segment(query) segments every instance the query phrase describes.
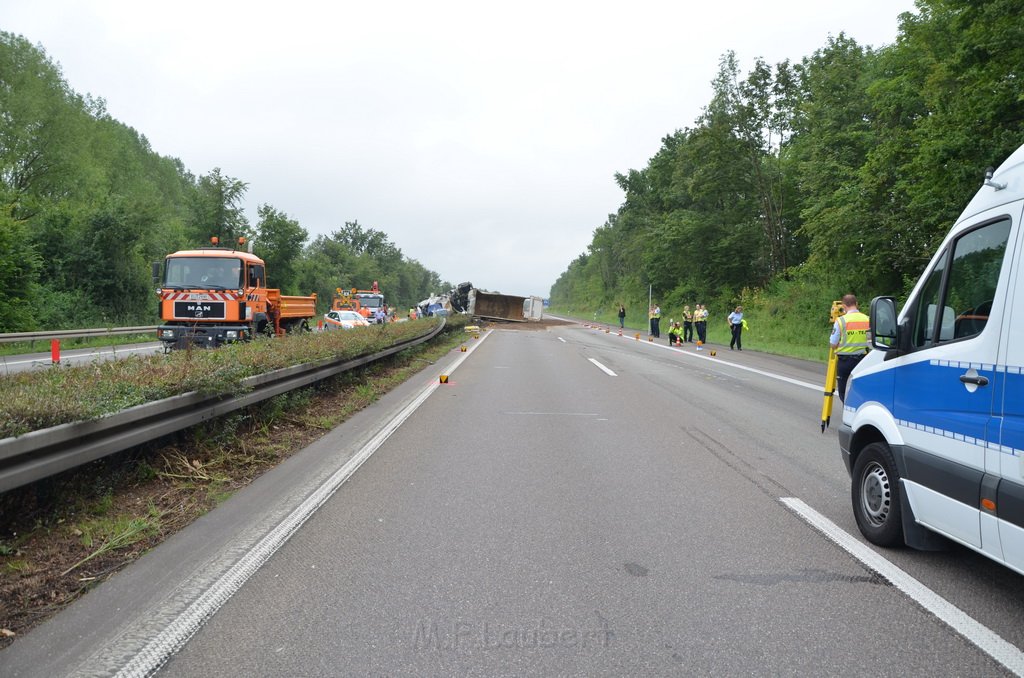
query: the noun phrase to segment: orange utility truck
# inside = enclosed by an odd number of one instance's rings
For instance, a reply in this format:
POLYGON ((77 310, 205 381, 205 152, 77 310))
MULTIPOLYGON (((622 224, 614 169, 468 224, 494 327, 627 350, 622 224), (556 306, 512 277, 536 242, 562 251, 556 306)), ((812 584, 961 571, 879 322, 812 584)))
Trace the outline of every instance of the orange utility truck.
MULTIPOLYGON (((165 258, 159 292, 160 319, 164 322, 157 330, 158 337, 167 350, 189 346, 215 347, 225 343, 248 340, 257 335, 280 336, 288 332, 309 331, 311 319, 316 315, 316 293, 309 296, 284 296, 280 290, 267 288, 265 262, 251 253, 218 246, 219 240, 215 237, 210 239, 213 246, 175 252, 165 258)), ((245 238, 239 238, 239 246, 244 246, 245 238)))
POLYGON ((332 301, 332 310, 338 311, 347 310, 356 312, 365 317, 361 310, 361 306, 358 300, 351 294, 357 290, 348 291, 341 288, 336 288, 336 293, 332 301))
POLYGON ((332 310, 352 310, 357 312, 365 318, 372 324, 378 322, 376 315, 378 309, 386 311, 384 296, 380 291, 377 281, 374 281, 371 289, 367 290, 352 289, 348 290, 337 289, 337 295, 333 298, 332 310))

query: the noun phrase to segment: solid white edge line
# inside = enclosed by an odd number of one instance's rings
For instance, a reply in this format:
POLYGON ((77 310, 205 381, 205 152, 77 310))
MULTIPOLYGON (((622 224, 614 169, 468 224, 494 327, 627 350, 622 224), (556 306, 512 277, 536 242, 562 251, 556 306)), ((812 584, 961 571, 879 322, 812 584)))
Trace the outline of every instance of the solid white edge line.
POLYGON ((724 365, 753 373, 801 387, 813 390, 820 393, 823 389, 822 385, 817 385, 739 364, 728 361, 717 357, 713 358, 699 353, 692 353, 679 349, 658 343, 650 342, 641 342, 642 344, 649 345, 655 348, 672 351, 677 354, 691 358, 707 360, 719 365, 724 365))
MULTIPOLYGON (((117 350, 104 350, 74 355, 62 355, 62 361, 73 362, 71 361, 90 359, 107 355, 115 355, 119 353, 128 353, 148 351, 154 351, 160 348, 159 346, 154 346, 150 347, 128 348, 117 350)), ((10 360, 4 359, 3 362, 7 365, 14 365, 30 363, 44 364, 48 365, 52 363, 51 357, 41 357, 33 359, 10 360)), ((86 349, 70 349, 73 350, 88 350, 86 349)))
POLYGON ((588 360, 608 375, 613 377, 617 377, 617 374, 593 358, 588 358, 588 360))
MULTIPOLYGON (((441 384, 438 379, 433 381, 403 409, 357 453, 317 489, 209 588, 205 591, 182 613, 128 662, 116 675, 125 677, 150 676, 166 663, 207 621, 340 487, 441 384)), ((490 335, 488 330, 468 351, 458 357, 446 371, 452 372, 490 335)))
POLYGON ((963 637, 1016 675, 1024 675, 1024 652, 1010 643, 954 605, 937 594, 894 564, 878 554, 798 498, 781 498, 780 501, 814 528, 870 569, 875 572, 963 637))

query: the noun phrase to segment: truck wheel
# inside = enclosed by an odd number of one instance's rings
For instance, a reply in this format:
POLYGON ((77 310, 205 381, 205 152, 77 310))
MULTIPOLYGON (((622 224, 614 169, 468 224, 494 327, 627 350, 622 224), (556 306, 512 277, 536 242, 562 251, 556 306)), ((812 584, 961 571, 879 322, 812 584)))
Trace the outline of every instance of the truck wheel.
POLYGON ((899 475, 890 449, 884 442, 876 442, 868 445, 861 451, 853 468, 851 492, 854 515, 860 531, 871 543, 881 546, 894 546, 903 544, 899 475))

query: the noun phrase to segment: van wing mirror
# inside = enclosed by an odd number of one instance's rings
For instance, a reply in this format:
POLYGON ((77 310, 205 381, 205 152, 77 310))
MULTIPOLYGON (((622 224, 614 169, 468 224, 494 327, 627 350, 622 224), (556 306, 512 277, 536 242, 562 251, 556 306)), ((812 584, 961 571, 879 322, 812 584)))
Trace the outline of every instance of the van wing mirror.
POLYGON ((886 351, 897 346, 898 333, 897 314, 895 301, 894 297, 876 297, 871 301, 869 318, 870 320, 871 346, 876 349, 886 351))

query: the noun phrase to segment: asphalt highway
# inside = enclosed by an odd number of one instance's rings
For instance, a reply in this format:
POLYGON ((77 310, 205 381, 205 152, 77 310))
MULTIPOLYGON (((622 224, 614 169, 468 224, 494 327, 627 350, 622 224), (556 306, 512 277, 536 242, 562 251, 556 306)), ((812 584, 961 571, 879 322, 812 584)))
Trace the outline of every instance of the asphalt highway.
POLYGON ((747 351, 675 349, 576 325, 539 331, 498 330, 485 334, 324 438, 1 654, 0 674, 11 675, 140 675, 163 663, 160 676, 511 675, 1008 675, 1022 670, 1024 589, 1019 576, 957 545, 938 553, 874 549, 861 539, 850 512, 849 479, 840 459, 834 431, 820 432, 822 366, 747 351))

